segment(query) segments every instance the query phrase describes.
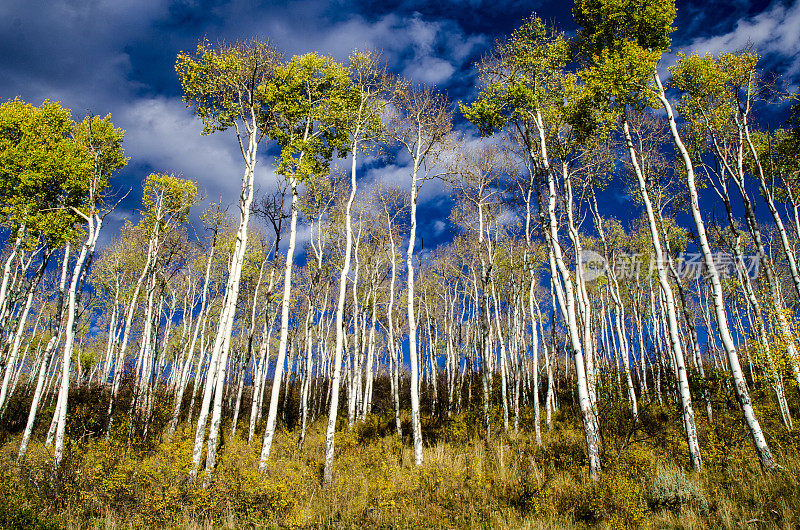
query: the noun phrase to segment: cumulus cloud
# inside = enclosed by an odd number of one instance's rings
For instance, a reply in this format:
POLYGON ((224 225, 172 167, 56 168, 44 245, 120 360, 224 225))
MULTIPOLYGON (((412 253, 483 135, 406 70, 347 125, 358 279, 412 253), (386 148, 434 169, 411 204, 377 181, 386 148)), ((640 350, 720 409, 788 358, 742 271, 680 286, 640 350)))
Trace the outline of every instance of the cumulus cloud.
POLYGON ((442 59, 434 57, 426 57, 418 61, 414 61, 405 68, 404 72, 406 76, 426 84, 437 85, 441 84, 449 79, 455 70, 452 64, 442 59))
POLYGON ((274 18, 264 21, 270 33, 289 55, 314 51, 327 54, 340 61, 345 61, 354 49, 373 49, 382 51, 384 59, 392 70, 419 82, 442 85, 448 82, 456 71, 463 67, 468 60, 486 45, 487 39, 482 35, 467 35, 457 23, 451 20, 426 20, 418 13, 402 16, 391 12, 372 21, 355 14, 333 24, 323 20, 309 20, 307 30, 300 32, 294 27, 274 18))
POLYGON ((797 76, 800 72, 800 12, 800 1, 788 6, 776 1, 771 7, 757 15, 740 19, 735 25, 734 29, 724 34, 697 39, 691 42, 681 50, 685 53, 697 53, 701 55, 708 53, 716 55, 725 52, 734 52, 751 45, 768 60, 776 62, 777 69, 790 76, 797 76))
MULTIPOLYGON (((125 149, 132 162, 121 176, 125 189, 133 188, 131 196, 109 222, 119 222, 134 211, 141 192, 141 180, 148 171, 173 172, 197 180, 209 200, 235 203, 241 182, 242 160, 231 132, 202 136, 200 122, 180 101, 180 88, 172 66, 179 50, 192 50, 200 38, 231 41, 250 37, 269 38, 289 56, 316 50, 343 62, 354 49, 380 49, 391 71, 463 96, 472 90, 470 63, 486 50, 495 35, 506 33, 534 8, 542 7, 549 2, 504 1, 501 5, 483 0, 427 2, 416 0, 356 3, 304 0, 288 3, 239 0, 1 0, 0 9, 0 95, 38 103, 47 98, 60 101, 80 116, 85 113, 112 114, 114 122, 127 131, 125 149)), ((682 49, 702 53, 739 49, 749 42, 791 76, 800 74, 800 4, 775 3, 761 13, 724 26, 733 30, 688 42, 682 49)), ((367 190, 382 178, 406 191, 410 185, 409 158, 401 152, 397 158, 363 160, 359 188, 367 190)), ((423 185, 419 199, 426 216, 419 224, 434 238, 447 232, 448 186, 436 179, 423 185)), ((257 171, 258 187, 267 192, 275 183, 272 157, 263 152, 257 171)), ((707 19, 719 15, 721 7, 711 8, 699 8, 707 19)), ((478 138, 468 137, 464 140, 470 150, 478 144, 478 138)), ((567 6, 558 17, 569 17, 567 6)))
MULTIPOLYGON (((43 9, 35 1, 7 0, 0 9, 0 66, 4 74, 0 80, 0 93, 20 96, 36 104, 46 98, 60 101, 78 116, 88 112, 103 115, 110 112, 115 123, 127 131, 125 146, 132 165, 123 174, 127 187, 138 190, 143 170, 176 172, 198 181, 211 200, 234 201, 240 185, 241 163, 235 139, 225 132, 203 137, 200 123, 180 101, 178 84, 172 66, 176 52, 193 48, 199 38, 234 40, 255 36, 271 39, 289 55, 317 50, 343 62, 354 49, 379 49, 392 70, 422 82, 445 85, 487 41, 482 35, 467 35, 453 19, 427 19, 415 11, 368 17, 343 4, 337 8, 319 0, 302 0, 291 5, 278 4, 255 7, 247 0, 210 0, 202 2, 143 0, 56 0, 43 9)), ((256 177, 264 190, 275 182, 271 157, 263 157, 256 177)), ((402 158, 381 172, 400 184, 409 178, 402 158)), ((426 186, 426 192, 435 195, 437 186, 426 186)))
POLYGON ((218 133, 202 137, 202 125, 199 119, 193 116, 180 100, 157 97, 138 100, 124 107, 118 115, 117 122, 127 130, 125 142, 126 153, 139 163, 144 162, 155 171, 181 173, 184 177, 199 181, 211 198, 221 194, 230 195, 241 186, 242 163, 235 137, 229 133, 218 133))
POLYGON ((4 16, 0 16, 0 63, 3 73, 0 89, 6 95, 19 94, 36 103, 46 98, 58 100, 80 112, 113 106, 118 97, 128 95, 128 78, 131 68, 129 50, 138 46, 144 46, 143 41, 150 34, 153 21, 165 14, 167 8, 157 0, 131 1, 127 0, 99 1, 57 0, 47 3, 19 0, 4 0, 4 16))

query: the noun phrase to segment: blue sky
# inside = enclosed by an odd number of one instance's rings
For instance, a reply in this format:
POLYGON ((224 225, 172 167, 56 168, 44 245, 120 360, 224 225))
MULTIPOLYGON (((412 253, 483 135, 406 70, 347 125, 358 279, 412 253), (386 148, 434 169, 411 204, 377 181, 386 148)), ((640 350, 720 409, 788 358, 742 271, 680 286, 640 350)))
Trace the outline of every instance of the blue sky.
MULTIPOLYGON (((461 2, 442 0, 431 2, 409 0, 348 2, 308 0, 288 3, 263 1, 53 0, 3 0, 0 4, 0 100, 19 96, 35 105, 46 99, 56 100, 73 110, 75 116, 112 114, 113 122, 127 131, 125 148, 132 161, 116 181, 119 188, 134 188, 129 198, 115 214, 105 234, 111 238, 124 218, 134 217, 143 178, 150 171, 175 172, 198 181, 208 199, 234 203, 240 186, 241 164, 235 141, 226 133, 203 138, 200 125, 181 101, 174 65, 177 52, 194 49, 199 38, 234 40, 252 37, 269 38, 288 56, 315 50, 343 61, 354 48, 379 48, 392 71, 446 90, 453 100, 468 100, 475 94, 473 63, 490 48, 495 39, 508 33, 533 11, 569 32, 572 28, 571 2, 473 1, 461 2)), ((800 2, 718 1, 679 4, 672 50, 708 52, 732 51, 751 43, 765 58, 765 63, 796 89, 800 73, 800 2)), ((443 185, 432 184, 422 193, 421 228, 427 247, 448 237, 445 223, 450 210, 443 185)), ((406 188, 408 179, 402 158, 385 167, 375 163, 363 171, 367 181, 386 176, 406 188)), ((256 178, 262 190, 271 190, 275 179, 270 156, 264 150, 256 178)), ((618 189, 607 192, 614 210, 622 211, 627 198, 618 189)), ((767 116, 771 125, 779 127, 785 108, 767 116)), ((674 59, 665 56, 665 67, 674 59)))

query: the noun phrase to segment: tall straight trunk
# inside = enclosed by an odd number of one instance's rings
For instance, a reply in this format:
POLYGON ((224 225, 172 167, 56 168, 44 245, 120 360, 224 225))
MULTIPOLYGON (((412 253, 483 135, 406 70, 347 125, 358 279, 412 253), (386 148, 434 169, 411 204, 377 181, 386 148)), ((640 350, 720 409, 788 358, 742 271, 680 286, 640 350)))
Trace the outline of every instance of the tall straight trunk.
MULTIPOLYGON (((231 429, 231 439, 235 436, 237 427, 246 373, 248 367, 253 356, 253 344, 255 333, 258 302, 258 297, 263 277, 264 269, 266 261, 266 255, 259 268, 258 277, 254 290, 251 310, 250 321, 247 337, 246 359, 242 367, 239 372, 239 380, 236 401, 231 429)), ((255 389, 255 377, 257 361, 253 362, 253 386, 255 389)))
POLYGON ((348 402, 348 428, 352 429, 355 419, 357 404, 359 394, 358 389, 361 379, 361 361, 360 330, 359 324, 362 312, 361 312, 358 297, 359 266, 360 266, 358 250, 364 223, 360 219, 358 232, 355 238, 353 250, 353 258, 355 262, 352 287, 351 291, 352 295, 353 349, 352 347, 349 379, 348 402))
MULTIPOLYGON (((547 389, 545 399, 545 422, 548 428, 548 431, 552 429, 552 414, 555 409, 555 382, 553 364, 555 361, 555 351, 548 348, 544 326, 544 320, 537 300, 534 297, 534 305, 538 322, 545 364, 547 375, 547 389)), ((555 318, 555 296, 551 295, 552 305, 553 325, 555 318)))
POLYGON ((492 293, 492 297, 494 304, 494 312, 495 326, 497 330, 498 338, 500 345, 500 360, 501 382, 501 395, 504 427, 504 431, 508 432, 509 428, 509 416, 507 390, 507 358, 506 345, 501 326, 499 314, 500 309, 493 277, 491 277, 490 282, 492 293))
POLYGON ((306 427, 308 422, 309 411, 308 402, 312 378, 313 364, 313 345, 311 328, 313 316, 313 306, 310 296, 308 298, 309 310, 306 316, 304 329, 305 335, 305 342, 304 346, 306 351, 305 360, 301 381, 300 411, 301 423, 301 428, 298 445, 301 451, 304 447, 306 427))
POLYGON ((578 328, 575 296, 571 275, 564 261, 558 238, 558 220, 556 216, 556 192, 555 179, 552 172, 547 154, 544 125, 541 116, 538 112, 535 117, 539 139, 539 146, 547 190, 547 213, 546 217, 547 227, 545 231, 551 267, 551 275, 561 310, 567 324, 568 336, 574 359, 579 404, 589 459, 590 476, 595 479, 599 478, 600 466, 599 438, 598 425, 588 385, 581 334, 578 328))
MULTIPOLYGON (((593 413, 592 416, 597 423, 597 378, 594 359, 596 354, 592 337, 592 315, 590 302, 586 288, 586 280, 581 259, 582 251, 581 241, 575 223, 573 209, 573 194, 568 162, 562 160, 561 167, 561 174, 565 192, 564 207, 567 218, 567 233, 572 242, 575 255, 575 293, 576 305, 582 326, 582 343, 588 393, 593 413)), ((594 429, 600 429, 596 424, 594 429)))
MULTIPOLYGON (((234 315, 238 299, 240 278, 247 244, 250 211, 253 198, 254 178, 259 133, 254 112, 251 121, 247 126, 248 144, 246 154, 242 148, 245 159, 245 166, 239 203, 240 223, 230 263, 228 279, 225 290, 224 301, 206 375, 206 384, 198 420, 193 451, 193 461, 191 477, 195 478, 200 464, 209 410, 217 376, 217 366, 222 367, 222 372, 220 391, 224 382, 224 368, 227 361, 227 346, 230 340, 234 315)), ((212 470, 215 464, 216 444, 221 413, 221 395, 216 398, 209 438, 206 467, 207 471, 212 470)))
POLYGON ((263 473, 266 469, 274 436, 277 417, 277 411, 280 394, 280 388, 286 356, 288 341, 290 300, 291 296, 293 258, 296 240, 298 209, 298 203, 297 182, 294 177, 290 177, 290 184, 292 193, 290 231, 286 259, 281 309, 281 324, 278 350, 274 373, 269 410, 262 448, 260 456, 259 469, 263 473))
MULTIPOLYGON (((741 235, 734 219, 733 210, 725 181, 721 179, 717 192, 725 206, 731 230, 735 238, 735 242, 733 246, 737 275, 749 307, 756 317, 750 324, 755 327, 755 335, 766 362, 766 369, 774 391, 784 425, 788 430, 792 430, 792 419, 786 399, 782 377, 777 368, 770 350, 772 348, 765 329, 761 304, 756 296, 749 276, 744 266, 744 259, 741 247, 741 235)), ((746 221, 760 261, 766 273, 766 282, 778 317, 780 330, 786 337, 788 326, 783 311, 782 301, 778 295, 775 278, 762 241, 751 202, 744 183, 742 148, 740 144, 738 154, 736 172, 727 164, 727 160, 720 156, 725 169, 733 176, 744 202, 746 221)), ((792 360, 795 355, 795 347, 793 341, 789 341, 787 353, 792 360)), ((796 364, 792 361, 795 374, 797 374, 796 364)))
MULTIPOLYGON (((769 188, 764 170, 757 152, 751 137, 746 114, 741 119, 741 128, 744 133, 746 142, 756 164, 757 174, 759 181, 761 194, 767 203, 768 209, 778 232, 782 250, 786 258, 794 288, 800 298, 800 274, 798 271, 797 261, 793 246, 789 242, 788 235, 783 222, 775 204, 775 198, 774 191, 769 188)), ((795 204, 795 219, 797 219, 796 215, 797 209, 795 204)))
POLYGON ((537 445, 542 446, 541 431, 541 421, 539 387, 539 337, 537 331, 537 314, 539 323, 541 319, 536 298, 536 286, 537 282, 535 266, 531 261, 531 251, 533 230, 532 219, 532 195, 536 180, 534 174, 531 170, 525 197, 526 212, 525 225, 526 247, 525 247, 523 263, 528 270, 529 277, 528 312, 530 316, 531 334, 532 359, 533 363, 531 376, 532 376, 535 438, 537 445))
POLYGON ((394 306, 397 264, 394 239, 394 234, 392 228, 392 220, 388 208, 385 211, 387 218, 391 257, 391 271, 389 291, 389 300, 387 308, 388 332, 388 351, 393 364, 394 370, 391 370, 390 377, 392 380, 392 394, 394 406, 395 425, 398 436, 402 436, 402 429, 400 417, 400 400, 399 396, 400 376, 400 365, 403 359, 398 354, 396 346, 395 336, 394 315, 394 306))
POLYGON ((88 222, 86 239, 76 260, 69 289, 66 321, 64 325, 65 335, 65 342, 63 354, 61 376, 61 385, 59 391, 59 403, 57 407, 58 419, 55 435, 54 458, 54 467, 59 468, 63 455, 63 451, 66 426, 66 417, 70 375, 70 366, 74 345, 75 322, 77 309, 79 286, 79 282, 84 276, 84 267, 93 254, 103 219, 95 213, 88 217, 88 222))
MULTIPOLYGON (((252 398, 248 434, 248 445, 252 444, 252 439, 255 432, 256 424, 260 418, 262 401, 263 390, 266 383, 265 379, 267 373, 269 358, 269 348, 274 320, 270 320, 269 302, 265 308, 264 321, 261 336, 261 342, 256 360, 256 366, 253 371, 253 394, 252 398)), ((268 283, 267 292, 271 294, 274 286, 275 274, 274 266, 270 272, 270 278, 268 283)), ((278 245, 276 240, 276 251, 278 245)))
MULTIPOLYGON (((620 352, 623 357, 623 365, 626 375, 626 386, 628 394, 628 398, 632 407, 632 413, 635 420, 638 419, 638 404, 631 377, 629 362, 630 352, 624 330, 625 312, 614 267, 607 267, 606 272, 609 279, 608 289, 614 304, 614 311, 615 315, 614 324, 614 328, 620 343, 624 345, 620 352)), ((591 209, 595 222, 596 228, 600 236, 603 247, 606 260, 610 261, 611 255, 605 235, 602 218, 600 218, 596 195, 592 189, 591 196, 591 209)))
POLYGON ((25 302, 17 321, 17 327, 13 337, 11 348, 7 358, 3 380, 0 389, 0 410, 1 412, 9 394, 8 389, 17 364, 21 343, 36 290, 37 286, 45 271, 51 251, 46 250, 40 265, 29 286, 25 302))
POLYGON ((377 302, 375 299, 375 294, 376 290, 375 285, 376 280, 375 275, 372 275, 373 285, 371 292, 371 301, 372 309, 370 317, 369 334, 367 347, 366 370, 366 377, 364 393, 364 397, 362 401, 362 418, 371 412, 373 381, 374 377, 373 372, 375 341, 375 331, 377 316, 377 302))
POLYGON ((39 368, 36 387, 34 392, 26 426, 20 444, 17 460, 22 461, 27 450, 41 399, 44 394, 44 389, 51 360, 59 344, 62 332, 62 325, 64 313, 64 297, 70 252, 70 246, 68 242, 65 247, 61 270, 56 307, 57 325, 55 332, 46 345, 39 368))
MULTIPOLYGON (((747 124, 747 113, 743 114, 735 120, 739 126, 739 144, 737 152, 735 169, 727 167, 732 176, 742 197, 746 222, 766 277, 766 282, 782 336, 787 342, 787 355, 796 383, 800 386, 800 368, 798 368, 798 358, 797 347, 793 339, 789 323, 784 312, 783 300, 779 293, 779 287, 763 242, 752 202, 745 184, 744 171, 744 135, 757 165, 762 195, 768 204, 770 212, 779 234, 782 245, 793 280, 796 279, 797 272, 794 257, 794 249, 789 245, 786 231, 780 216, 774 204, 774 192, 769 191, 760 161, 749 136, 749 128, 747 124)), ((791 419, 788 415, 788 407, 784 407, 784 421, 791 430, 791 419)), ((776 383, 776 391, 782 395, 782 381, 776 383)), ((795 284, 798 293, 800 294, 800 285, 795 284)))
POLYGON ((665 303, 671 350, 675 364, 678 387, 681 401, 682 415, 692 468, 696 471, 702 470, 702 461, 697 434, 694 414, 682 346, 678 330, 678 325, 673 292, 668 280, 660 237, 653 206, 647 189, 645 177, 640 167, 628 125, 627 117, 623 117, 623 131, 629 156, 638 180, 639 188, 646 210, 652 243, 654 248, 657 272, 659 284, 665 303))
POLYGON ((530 272, 529 305, 529 309, 531 328, 531 339, 533 366, 532 368, 533 388, 534 422, 535 440, 538 446, 542 446, 541 429, 539 386, 539 337, 537 331, 537 314, 539 322, 542 319, 537 306, 535 286, 535 273, 532 268, 530 272))
MULTIPOLYGON (((116 283, 112 308, 112 312, 109 318, 109 328, 107 333, 106 352, 103 364, 103 367, 99 382, 102 387, 108 385, 108 379, 111 373, 114 358, 115 348, 117 341, 117 326, 119 303, 119 280, 115 279, 116 283)), ((116 369, 114 373, 116 374, 116 369)))
MULTIPOLYGON (((345 248, 342 268, 340 272, 336 311, 335 329, 336 337, 333 363, 333 372, 330 384, 330 401, 326 433, 325 462, 323 476, 323 482, 326 486, 331 484, 333 477, 333 462, 335 447, 335 434, 341 384, 343 353, 345 345, 344 314, 347 280, 350 268, 353 243, 352 214, 352 206, 356 193, 356 160, 357 148, 352 151, 350 193, 345 211, 345 248)), ((392 320, 390 312, 389 318, 390 328, 392 320)), ((356 141, 353 147, 357 147, 356 141)))
POLYGON ((10 297, 10 284, 12 284, 12 266, 22 243, 25 230, 24 225, 17 229, 17 236, 3 267, 3 272, 2 281, 0 281, 0 333, 5 328, 5 319, 4 317, 7 304, 10 297))
POLYGON ((666 97, 657 69, 653 74, 657 89, 657 95, 666 113, 673 141, 679 153, 686 172, 685 178, 689 190, 691 211, 696 227, 704 262, 712 288, 714 307, 720 337, 728 359, 737 399, 742 410, 762 466, 766 470, 773 470, 778 467, 772 455, 755 414, 733 340, 728 325, 721 283, 707 235, 699 204, 699 197, 696 187, 693 164, 687 150, 680 137, 671 104, 666 97))
MULTIPOLYGON (((204 280, 203 291, 201 295, 201 303, 198 315, 192 331, 191 339, 187 351, 187 358, 183 366, 178 383, 178 392, 175 399, 175 404, 169 430, 168 441, 173 437, 179 420, 181 407, 185 391, 187 387, 193 361, 196 343, 200 330, 205 324, 207 316, 207 304, 211 267, 215 246, 215 237, 209 250, 204 280)), ((202 356, 198 364, 196 374, 196 385, 199 378, 199 373, 201 368, 202 356)))
POLYGON ((146 292, 147 294, 147 303, 145 312, 143 318, 144 328, 142 333, 138 365, 141 365, 141 371, 137 370, 137 374, 134 397, 134 402, 138 410, 142 411, 142 399, 143 395, 150 386, 150 381, 152 370, 153 357, 155 348, 154 340, 154 336, 158 329, 158 310, 155 305, 156 283, 156 277, 154 271, 148 281, 146 292))
POLYGON ((236 373, 237 383, 237 389, 235 402, 234 406, 230 437, 233 439, 235 437, 237 428, 245 381, 247 370, 252 359, 252 352, 249 352, 245 358, 244 362, 237 360, 236 363, 240 366, 236 373))
POLYGON ((414 461, 416 466, 421 466, 423 462, 422 439, 420 416, 419 375, 417 335, 417 326, 414 305, 415 296, 414 291, 414 270, 413 259, 417 227, 417 206, 418 184, 417 180, 421 155, 421 138, 418 138, 416 153, 413 164, 412 173, 410 205, 410 217, 409 240, 406 256, 407 274, 407 307, 409 334, 410 380, 411 385, 410 392, 412 428, 414 451, 414 461))

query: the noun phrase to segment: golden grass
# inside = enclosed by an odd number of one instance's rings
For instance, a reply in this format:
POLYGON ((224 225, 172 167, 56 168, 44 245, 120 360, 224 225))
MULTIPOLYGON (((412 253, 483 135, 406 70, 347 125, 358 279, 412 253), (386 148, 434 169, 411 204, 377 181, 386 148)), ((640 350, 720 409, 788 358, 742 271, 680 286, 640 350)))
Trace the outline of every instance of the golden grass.
POLYGON ((667 436, 645 438, 627 444, 606 443, 603 474, 598 482, 587 477, 582 432, 563 417, 551 432, 543 432, 543 447, 536 447, 532 432, 494 436, 486 440, 477 436, 448 441, 446 423, 434 442, 424 448, 424 466, 414 467, 411 445, 396 436, 377 436, 358 427, 338 432, 334 483, 328 488, 321 487, 325 422, 311 424, 303 451, 298 448, 297 433, 282 431, 276 436, 269 468, 263 476, 257 472, 260 438, 250 448, 241 437, 223 440, 216 469, 207 488, 190 480, 192 429, 184 425, 170 444, 165 442, 146 452, 128 449, 124 439, 100 437, 71 447, 65 460, 66 469, 56 476, 50 468, 50 450, 34 444, 24 465, 13 465, 17 439, 0 448, 0 497, 6 498, 6 510, 28 513, 57 527, 109 529, 138 528, 240 528, 244 527, 349 528, 583 528, 587 527, 718 528, 795 528, 800 526, 800 462, 794 436, 785 437, 780 444, 782 471, 764 475, 757 466, 751 446, 714 435, 719 426, 700 425, 707 468, 699 475, 686 470, 685 454, 679 450, 680 436, 673 426, 667 436), (685 479, 707 502, 707 507, 677 502, 666 506, 653 501, 654 476, 677 473, 684 468, 685 479))

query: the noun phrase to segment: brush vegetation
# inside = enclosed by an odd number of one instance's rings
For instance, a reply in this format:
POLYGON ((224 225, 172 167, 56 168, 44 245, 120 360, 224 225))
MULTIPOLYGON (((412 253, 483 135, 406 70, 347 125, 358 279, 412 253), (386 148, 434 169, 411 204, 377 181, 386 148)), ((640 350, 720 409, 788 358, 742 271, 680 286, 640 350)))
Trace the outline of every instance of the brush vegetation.
MULTIPOLYGON (((143 426, 129 419, 124 399, 113 431, 107 436, 100 427, 106 423, 103 389, 85 387, 71 394, 64 459, 54 472, 52 449, 33 443, 21 463, 16 461, 19 436, 27 410, 24 398, 16 398, 3 417, 0 456, 0 523, 3 528, 249 528, 276 527, 369 528, 392 527, 618 528, 631 527, 676 528, 796 528, 800 523, 800 436, 783 428, 767 393, 755 391, 757 407, 783 469, 765 474, 761 469, 731 391, 718 389, 714 396, 714 423, 697 418, 704 469, 699 475, 687 469, 688 455, 677 406, 642 400, 637 421, 631 419, 629 405, 610 388, 599 413, 604 467, 597 482, 588 475, 586 448, 578 410, 568 386, 564 383, 550 429, 543 428, 541 447, 534 442, 532 409, 522 408, 519 432, 502 433, 502 414, 494 407, 490 433, 483 431, 481 403, 448 418, 423 413, 424 465, 415 468, 412 436, 397 436, 387 382, 376 387, 376 411, 348 430, 346 416, 340 417, 334 481, 329 487, 322 486, 325 442, 325 418, 317 419, 308 429, 303 450, 298 446, 297 418, 288 413, 280 420, 267 473, 258 472, 259 446, 248 446, 242 428, 230 439, 230 418, 223 425, 217 465, 207 485, 191 478, 194 426, 183 422, 171 442, 166 442, 170 408, 159 401, 145 437, 143 426)), ((296 410, 299 387, 293 386, 286 411, 296 410)), ((402 415, 405 433, 410 433, 410 413, 402 415)))

